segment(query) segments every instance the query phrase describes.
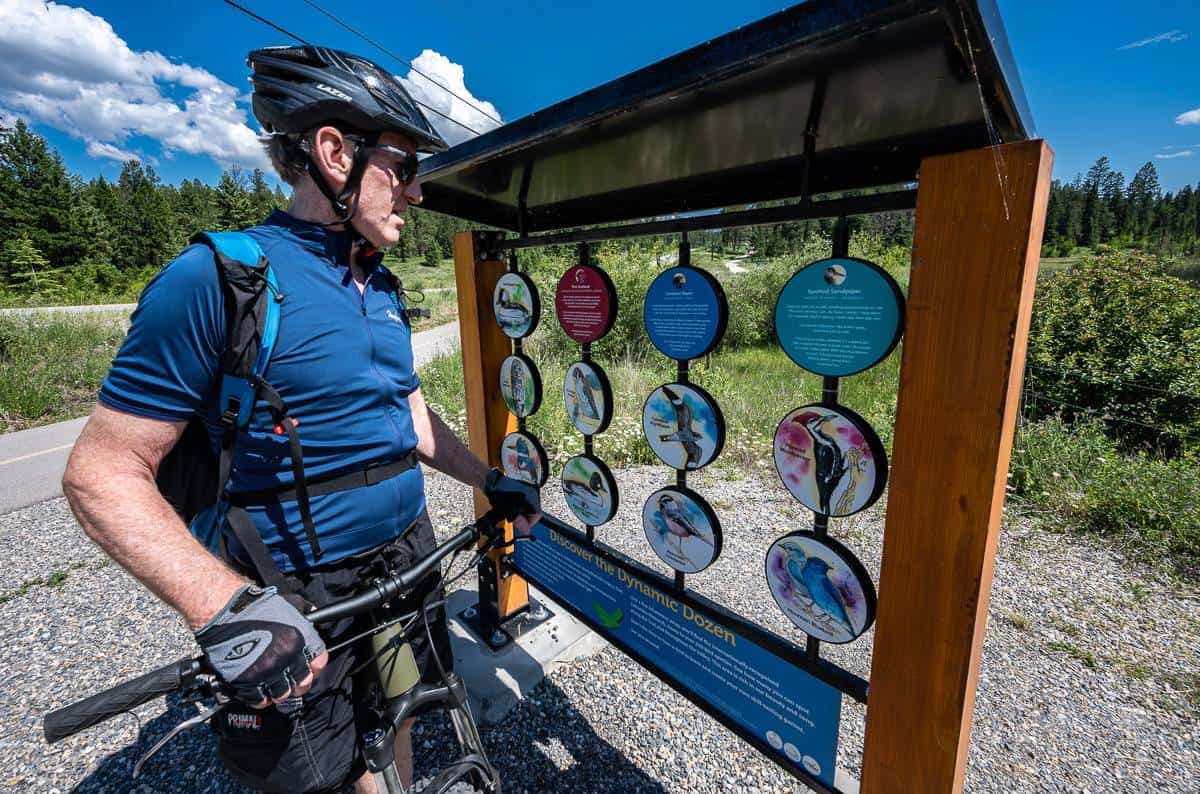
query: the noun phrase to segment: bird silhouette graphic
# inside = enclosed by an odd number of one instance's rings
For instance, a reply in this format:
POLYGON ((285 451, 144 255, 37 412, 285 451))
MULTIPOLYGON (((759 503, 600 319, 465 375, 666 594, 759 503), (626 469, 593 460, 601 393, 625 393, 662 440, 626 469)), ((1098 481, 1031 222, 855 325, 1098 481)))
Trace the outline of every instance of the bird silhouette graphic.
POLYGON ((683 550, 682 541, 693 536, 709 547, 713 546, 712 540, 698 530, 679 503, 671 494, 661 493, 657 499, 660 533, 665 538, 668 533, 676 539, 678 552, 681 557, 691 562, 683 550))
POLYGON ((593 608, 603 627, 610 629, 615 629, 619 628, 623 620, 623 610, 619 607, 610 613, 597 601, 593 601, 593 608))
POLYGON ((601 417, 593 391, 587 378, 580 367, 572 369, 573 387, 576 398, 572 407, 572 421, 577 423, 581 413, 590 422, 598 422, 601 417))
POLYGON ((825 515, 831 515, 832 496, 849 469, 844 455, 840 447, 833 438, 824 432, 822 425, 833 418, 829 415, 810 412, 806 412, 792 419, 795 423, 803 424, 813 441, 814 467, 814 477, 820 504, 820 512, 825 515))
POLYGON ((659 440, 666 442, 677 442, 684 448, 686 459, 683 468, 694 468, 699 465, 703 452, 699 443, 704 436, 693 429, 694 414, 692 409, 681 396, 667 386, 662 386, 661 390, 670 403, 674 411, 677 430, 671 433, 659 435, 659 440))
MULTIPOLYGON (((818 556, 806 556, 802 550, 790 546, 786 548, 788 559, 785 567, 793 580, 792 584, 800 594, 805 596, 822 614, 811 613, 818 623, 832 623, 839 628, 844 629, 851 638, 855 632, 847 613, 846 599, 841 591, 829 578, 830 565, 818 556)), ((832 628, 826 624, 826 629, 832 628)))

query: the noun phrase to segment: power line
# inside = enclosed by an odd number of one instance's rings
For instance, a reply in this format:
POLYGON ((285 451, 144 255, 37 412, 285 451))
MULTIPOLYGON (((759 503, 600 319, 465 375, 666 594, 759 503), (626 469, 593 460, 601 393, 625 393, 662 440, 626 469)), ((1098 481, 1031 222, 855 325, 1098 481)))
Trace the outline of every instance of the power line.
POLYGON ((1116 385, 1186 399, 1200 400, 1200 394, 1175 391, 1118 379, 1102 380, 1078 370, 1043 367, 1030 364, 1029 369, 1042 372, 1073 376, 1090 383, 1097 385, 1111 386, 1116 385))
MULTIPOLYGON (((309 46, 314 46, 310 42, 263 17, 245 8, 232 0, 221 0, 221 1, 293 39, 309 46)), ((459 126, 477 136, 481 133, 460 121, 420 101, 413 98, 414 103, 459 126)))
POLYGON ((1174 429, 1151 424, 1134 419, 1108 413, 1099 409, 1074 404, 1032 391, 1025 391, 1026 396, 1034 398, 1034 402, 1043 401, 1076 410, 1098 418, 1103 421, 1110 421, 1138 426, 1157 431, 1161 435, 1166 435, 1185 440, 1200 441, 1200 436, 1192 436, 1174 429))
POLYGON ((322 7, 312 0, 302 0, 308 5, 395 60, 406 65, 414 72, 466 104, 481 115, 499 125, 503 124, 502 120, 486 112, 480 107, 416 68, 411 62, 397 55, 353 27, 322 7))

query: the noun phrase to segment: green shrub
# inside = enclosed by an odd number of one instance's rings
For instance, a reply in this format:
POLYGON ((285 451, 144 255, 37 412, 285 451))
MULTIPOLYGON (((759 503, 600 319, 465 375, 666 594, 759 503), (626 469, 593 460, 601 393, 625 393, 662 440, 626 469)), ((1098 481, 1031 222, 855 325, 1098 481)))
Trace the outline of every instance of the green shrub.
POLYGON ((1086 258, 1074 267, 1051 274, 1039 283, 1029 340, 1027 409, 1035 419, 1059 413, 1069 420, 1094 417, 1104 421, 1108 434, 1126 450, 1156 451, 1173 457, 1187 447, 1200 448, 1190 437, 1200 437, 1200 290, 1187 281, 1166 274, 1164 261, 1140 252, 1121 252, 1086 258))

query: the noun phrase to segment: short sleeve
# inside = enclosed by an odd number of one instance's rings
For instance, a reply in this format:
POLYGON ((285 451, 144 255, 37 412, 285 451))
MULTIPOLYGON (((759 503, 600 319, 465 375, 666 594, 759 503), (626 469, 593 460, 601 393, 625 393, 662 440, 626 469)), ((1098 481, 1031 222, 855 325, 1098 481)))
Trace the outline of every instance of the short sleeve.
POLYGON ((130 329, 100 389, 99 401, 112 408, 140 416, 171 421, 186 420, 199 408, 215 382, 225 335, 221 289, 211 249, 204 245, 192 245, 147 284, 131 317, 130 329))

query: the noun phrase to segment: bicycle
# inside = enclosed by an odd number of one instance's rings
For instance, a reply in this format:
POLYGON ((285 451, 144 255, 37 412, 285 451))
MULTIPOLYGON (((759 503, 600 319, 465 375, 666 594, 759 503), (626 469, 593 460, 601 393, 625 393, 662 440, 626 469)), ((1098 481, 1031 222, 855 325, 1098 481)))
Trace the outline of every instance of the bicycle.
MULTIPOLYGON (((384 794, 408 794, 395 764, 393 739, 397 728, 418 709, 437 704, 448 712, 462 752, 461 758, 438 772, 423 790, 441 793, 463 780, 487 794, 500 794, 500 780, 485 751, 470 707, 465 682, 455 672, 446 672, 434 649, 434 659, 442 678, 441 684, 421 683, 408 639, 419 618, 428 632, 428 613, 445 602, 428 598, 419 611, 380 621, 378 610, 416 586, 447 557, 459 553, 482 537, 486 541, 476 550, 476 559, 462 571, 470 571, 485 554, 528 538, 521 537, 505 544, 496 513, 488 512, 404 572, 376 578, 356 594, 305 614, 314 626, 364 614, 371 618, 371 627, 329 650, 370 638, 372 652, 360 667, 373 663, 377 676, 367 701, 377 723, 358 737, 368 769, 374 776, 378 790, 384 794)), ((136 762, 132 775, 136 780, 144 764, 180 732, 214 718, 232 701, 203 656, 182 659, 47 714, 43 723, 45 739, 53 744, 161 696, 182 691, 184 703, 208 704, 198 713, 173 728, 136 762)), ((462 573, 445 583, 452 584, 462 573)))

